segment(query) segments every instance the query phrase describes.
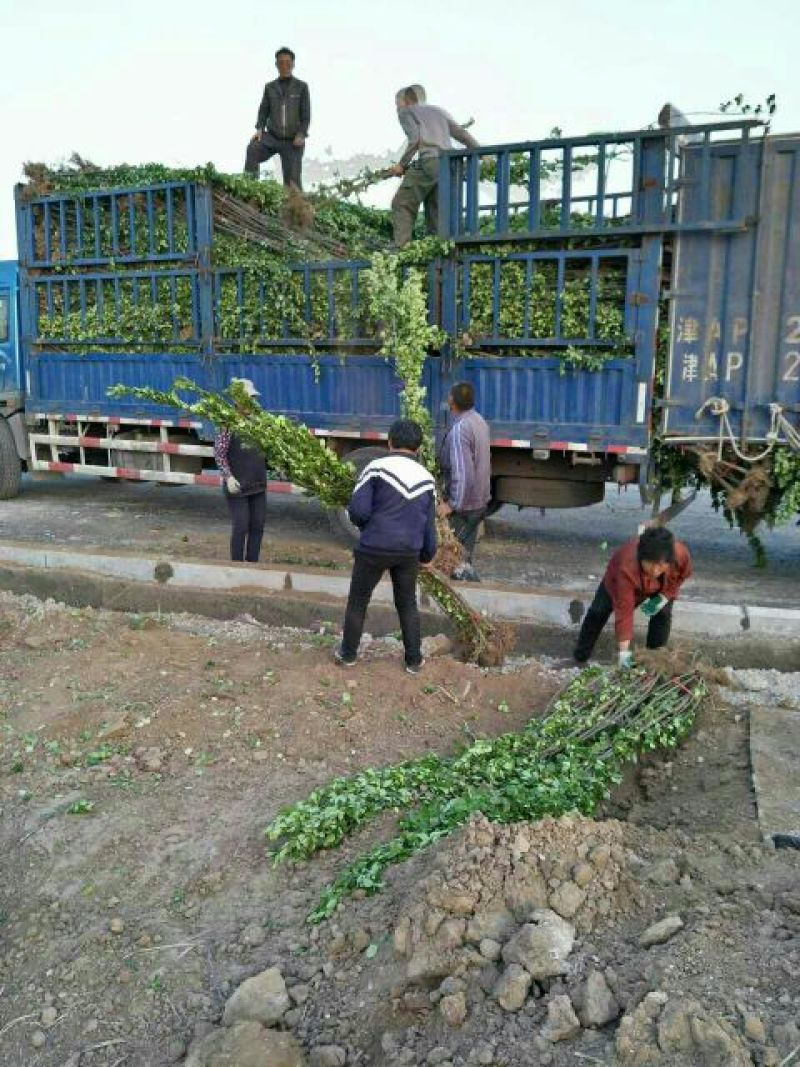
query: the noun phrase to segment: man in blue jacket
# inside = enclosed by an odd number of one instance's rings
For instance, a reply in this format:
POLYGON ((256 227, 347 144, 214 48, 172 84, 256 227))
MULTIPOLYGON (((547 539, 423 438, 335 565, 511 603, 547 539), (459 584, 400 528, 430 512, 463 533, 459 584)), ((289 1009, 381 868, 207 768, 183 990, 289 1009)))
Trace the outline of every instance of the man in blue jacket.
POLYGON ((399 419, 389 429, 389 454, 368 464, 358 479, 348 509, 351 520, 361 531, 358 547, 354 551, 354 564, 345 616, 342 643, 333 655, 343 667, 355 664, 367 609, 373 592, 384 573, 388 570, 392 580, 395 604, 399 617, 405 653, 405 665, 408 673, 418 674, 423 664, 419 615, 416 596, 416 582, 420 566, 429 567, 436 551, 435 510, 435 484, 432 475, 415 459, 422 440, 422 428, 413 420, 399 419))

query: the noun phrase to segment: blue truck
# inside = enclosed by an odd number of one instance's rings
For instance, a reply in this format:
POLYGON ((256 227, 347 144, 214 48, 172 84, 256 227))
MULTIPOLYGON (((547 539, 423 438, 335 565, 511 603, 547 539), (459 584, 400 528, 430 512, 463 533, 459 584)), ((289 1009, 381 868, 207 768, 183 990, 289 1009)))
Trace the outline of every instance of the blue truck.
MULTIPOLYGON (((448 388, 457 379, 471 380, 492 434, 492 504, 561 508, 600 502, 606 483, 650 485, 654 433, 674 447, 735 443, 740 447, 786 441, 800 414, 800 135, 772 136, 759 121, 743 120, 698 126, 589 135, 451 151, 440 158, 440 233, 451 249, 428 269, 430 319, 443 327, 450 340, 426 360, 424 382, 437 435, 446 431, 448 388)), ((22 469, 218 486, 210 425, 131 398, 108 398, 108 386, 121 383, 167 389, 180 374, 216 390, 237 376, 253 379, 266 408, 299 419, 341 456, 381 442, 399 409, 400 380, 359 312, 363 260, 296 263, 292 273, 314 344, 290 322, 275 327, 271 282, 213 262, 216 195, 204 182, 167 182, 156 185, 32 196, 24 186, 16 190, 18 262, 0 264, 0 498, 18 493, 22 469), (141 324, 165 299, 173 317, 142 334, 141 324), (94 324, 94 341, 87 346, 82 328, 94 324)))

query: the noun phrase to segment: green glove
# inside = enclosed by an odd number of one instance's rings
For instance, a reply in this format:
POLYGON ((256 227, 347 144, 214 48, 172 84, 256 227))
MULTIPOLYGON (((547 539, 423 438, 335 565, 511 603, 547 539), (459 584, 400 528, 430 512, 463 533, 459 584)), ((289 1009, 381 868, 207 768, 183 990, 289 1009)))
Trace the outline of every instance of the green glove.
POLYGON ((646 617, 651 618, 660 612, 669 602, 669 598, 661 594, 652 596, 647 599, 640 605, 640 609, 646 617))
POLYGON ((625 650, 620 650, 618 654, 618 664, 620 668, 627 669, 634 666, 634 656, 632 650, 627 649, 625 650))

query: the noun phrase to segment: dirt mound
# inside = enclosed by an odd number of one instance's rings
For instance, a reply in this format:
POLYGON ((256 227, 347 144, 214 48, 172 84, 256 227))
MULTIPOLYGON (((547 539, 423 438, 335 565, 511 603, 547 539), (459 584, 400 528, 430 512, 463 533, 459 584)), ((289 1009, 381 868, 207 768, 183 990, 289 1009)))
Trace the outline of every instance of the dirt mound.
POLYGON ((625 855, 622 845, 622 824, 612 821, 601 823, 576 815, 508 826, 493 823, 478 815, 471 820, 460 837, 439 857, 440 868, 415 887, 413 904, 401 917, 393 934, 397 953, 407 960, 407 979, 421 981, 478 968, 503 955, 510 964, 519 951, 507 946, 533 919, 549 930, 535 939, 549 951, 551 937, 557 940, 569 927, 569 937, 592 930, 595 924, 630 906, 624 875, 625 855))

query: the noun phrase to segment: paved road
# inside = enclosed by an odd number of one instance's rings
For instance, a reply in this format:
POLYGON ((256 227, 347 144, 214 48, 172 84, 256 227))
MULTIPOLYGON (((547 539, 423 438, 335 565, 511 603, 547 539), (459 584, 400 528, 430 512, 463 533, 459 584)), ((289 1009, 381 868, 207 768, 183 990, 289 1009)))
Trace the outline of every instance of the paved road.
MULTIPOLYGON (((223 496, 216 490, 137 483, 106 482, 96 478, 25 477, 21 497, 0 504, 0 538, 134 553, 138 551, 219 560, 227 558, 228 518, 223 496)), ((636 532, 637 524, 650 514, 642 509, 636 489, 621 493, 609 486, 604 502, 588 508, 541 513, 505 507, 487 523, 486 536, 479 546, 476 562, 483 577, 530 587, 589 591, 596 583, 613 548, 636 532)), ((701 497, 671 525, 675 533, 688 543, 695 558, 697 577, 687 586, 686 595, 695 599, 765 605, 800 607, 800 527, 790 526, 763 534, 770 562, 766 570, 755 569, 747 542, 714 512, 707 497, 701 497)), ((346 568, 350 559, 347 547, 333 537, 326 512, 314 501, 299 497, 270 496, 264 561, 346 568)))

